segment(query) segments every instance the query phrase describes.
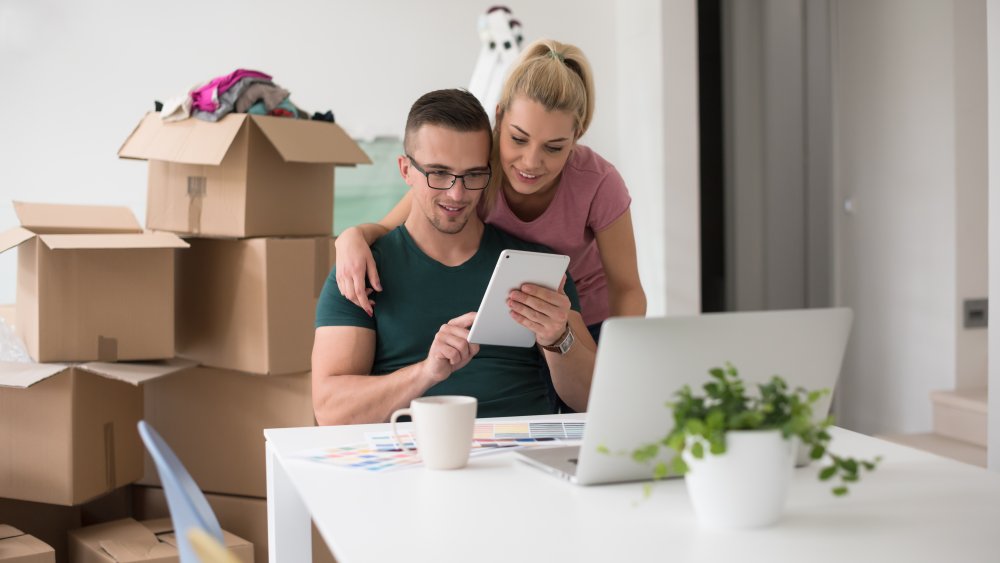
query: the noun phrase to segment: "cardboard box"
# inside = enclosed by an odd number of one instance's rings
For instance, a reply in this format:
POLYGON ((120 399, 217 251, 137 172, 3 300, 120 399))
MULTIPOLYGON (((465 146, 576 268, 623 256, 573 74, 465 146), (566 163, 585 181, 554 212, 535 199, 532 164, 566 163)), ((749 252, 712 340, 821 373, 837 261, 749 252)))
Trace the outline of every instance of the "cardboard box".
MULTIPOLYGON (((206 498, 223 528, 251 542, 254 547, 254 559, 256 563, 264 563, 268 562, 267 504, 265 499, 246 497, 211 494, 205 494, 206 498)), ((137 519, 161 518, 170 515, 163 490, 157 487, 133 486, 134 514, 137 519)), ((312 529, 313 543, 313 563, 332 563, 336 561, 314 525, 312 529)))
MULTIPOLYGON (((266 377, 210 368, 194 367, 151 382, 145 386, 145 420, 157 430, 171 447, 201 489, 206 492, 262 497, 266 497, 266 477, 264 429, 269 428, 312 426, 314 422, 311 395, 311 373, 266 377)), ((160 485, 153 462, 147 456, 145 473, 139 484, 160 485)))
POLYGON ((26 534, 11 526, 0 524, 0 562, 7 563, 55 563, 55 552, 53 548, 33 536, 26 534))
POLYGON ((187 243, 170 233, 144 233, 129 208, 18 203, 13 205, 22 226, 0 233, 0 253, 18 246, 17 317, 14 323, 32 358, 40 362, 148 360, 174 357, 174 249, 188 247, 187 243))
POLYGON ((324 283, 334 263, 334 245, 331 237, 313 238, 264 238, 241 240, 189 239, 192 247, 177 257, 177 346, 179 355, 196 360, 201 365, 260 374, 291 374, 310 370, 316 305, 324 283))
POLYGON ((117 152, 120 157, 149 161, 149 184, 147 206, 147 228, 194 235, 242 238, 260 236, 319 236, 332 234, 334 165, 352 165, 372 162, 338 125, 326 122, 232 113, 215 123, 194 119, 164 124, 158 113, 148 113, 117 152))
MULTIPOLYGON (((130 518, 119 520, 78 529, 69 533, 70 558, 73 563, 179 563, 179 558, 176 539, 170 519, 164 518, 140 522, 130 518)), ((223 542, 229 551, 240 561, 246 563, 254 563, 252 543, 223 529, 223 542)))
POLYGON ((6 498, 71 506, 79 504, 138 480, 143 475, 143 449, 136 426, 143 415, 142 383, 193 365, 190 361, 175 360, 141 365, 94 363, 72 366, 44 364, 0 362, 0 443, 4 452, 0 457, 0 498, 6 498))
POLYGON ((109 494, 84 504, 72 507, 4 499, 0 499, 0 519, 26 533, 30 534, 52 547, 55 551, 55 560, 59 563, 69 563, 67 537, 69 531, 84 526, 130 517, 132 513, 132 486, 127 486, 116 490, 109 494))

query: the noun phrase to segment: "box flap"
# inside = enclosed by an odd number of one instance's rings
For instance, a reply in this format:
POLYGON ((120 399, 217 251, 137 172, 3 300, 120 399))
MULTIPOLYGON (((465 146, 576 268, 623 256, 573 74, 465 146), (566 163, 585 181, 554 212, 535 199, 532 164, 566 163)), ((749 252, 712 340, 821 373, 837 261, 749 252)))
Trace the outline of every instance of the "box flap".
POLYGON ((16 537, 24 535, 20 530, 9 525, 0 525, 0 540, 16 537))
POLYGON ((112 523, 104 524, 82 529, 83 533, 87 531, 97 540, 97 545, 116 562, 123 563, 143 561, 150 559, 160 542, 152 531, 143 523, 138 522, 132 518, 126 518, 112 523))
POLYGON ((59 234, 42 235, 39 237, 46 246, 53 250, 86 249, 129 249, 152 248, 187 248, 191 246, 174 234, 163 232, 150 232, 141 234, 79 234, 75 235, 59 234))
POLYGON ((254 116, 250 117, 286 162, 342 164, 340 165, 369 164, 372 162, 364 151, 336 124, 323 121, 310 121, 270 116, 254 116))
POLYGON ((171 519, 167 517, 162 518, 156 518, 142 521, 141 524, 147 528, 152 534, 156 535, 173 532, 173 524, 171 519))
POLYGON ((0 233, 0 253, 20 245, 35 236, 35 234, 28 230, 21 227, 15 227, 0 233))
POLYGON ((65 364, 50 364, 19 362, 0 362, 0 387, 26 388, 67 369, 71 366, 65 364))
POLYGON ((142 228, 129 207, 119 206, 73 205, 19 202, 15 201, 13 205, 21 226, 37 234, 70 233, 142 233, 142 228))
POLYGON ((118 151, 118 157, 145 160, 157 160, 189 164, 220 165, 245 121, 247 114, 230 113, 216 123, 208 122, 198 119, 188 119, 175 122, 163 122, 158 113, 150 112, 143 119, 118 151))
POLYGON ((175 358, 167 360, 150 362, 113 363, 99 362, 91 362, 77 366, 81 369, 109 378, 129 383, 133 385, 139 385, 148 381, 185 369, 196 366, 197 362, 181 358, 175 358))

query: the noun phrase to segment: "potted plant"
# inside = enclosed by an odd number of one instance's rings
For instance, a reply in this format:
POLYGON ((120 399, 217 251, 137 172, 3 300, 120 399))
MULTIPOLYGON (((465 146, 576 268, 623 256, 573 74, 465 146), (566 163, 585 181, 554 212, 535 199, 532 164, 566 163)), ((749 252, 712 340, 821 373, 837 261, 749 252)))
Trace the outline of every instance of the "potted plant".
POLYGON ((813 418, 813 405, 830 390, 809 391, 801 389, 790 390, 784 380, 776 374, 769 382, 758 385, 759 394, 749 397, 736 368, 727 363, 725 368, 710 368, 711 380, 703 386, 704 394, 696 394, 686 385, 676 393, 676 400, 667 404, 673 411, 674 426, 661 441, 636 448, 631 455, 637 462, 654 463, 653 476, 658 479, 672 474, 684 475, 692 504, 701 523, 709 527, 746 528, 768 526, 780 518, 799 445, 808 449, 810 459, 828 461, 819 469, 819 480, 837 479, 832 494, 841 496, 847 493, 849 484, 859 481, 861 469, 872 471, 880 459, 862 460, 836 455, 828 449, 831 437, 827 430, 833 423, 832 415, 817 422, 813 418), (661 449, 674 453, 671 460, 660 459, 661 449))

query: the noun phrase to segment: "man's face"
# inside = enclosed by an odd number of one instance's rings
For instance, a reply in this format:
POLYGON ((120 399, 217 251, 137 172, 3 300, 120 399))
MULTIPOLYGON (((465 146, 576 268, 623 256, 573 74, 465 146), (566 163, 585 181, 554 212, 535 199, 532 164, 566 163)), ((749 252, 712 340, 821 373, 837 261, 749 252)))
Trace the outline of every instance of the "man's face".
POLYGON ((470 219, 476 212, 476 207, 483 190, 466 190, 460 178, 448 190, 431 189, 424 174, 418 170, 418 165, 425 173, 440 172, 458 175, 484 173, 489 170, 489 157, 490 137, 488 131, 460 132, 444 127, 433 125, 424 125, 412 135, 409 155, 413 162, 405 155, 398 158, 401 174, 413 191, 413 201, 432 226, 441 233, 454 234, 461 232, 470 219))

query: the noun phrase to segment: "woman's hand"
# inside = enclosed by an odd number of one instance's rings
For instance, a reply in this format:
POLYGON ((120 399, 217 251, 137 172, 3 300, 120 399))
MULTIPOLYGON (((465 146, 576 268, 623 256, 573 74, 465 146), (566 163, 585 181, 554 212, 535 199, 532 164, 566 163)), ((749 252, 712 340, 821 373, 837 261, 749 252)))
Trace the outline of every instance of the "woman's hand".
POLYGON ((566 276, 564 275, 557 290, 551 289, 533 284, 523 284, 519 290, 512 290, 508 297, 507 305, 511 310, 510 314, 518 323, 535 333, 537 342, 541 345, 551 345, 558 341, 566 332, 571 302, 564 291, 566 276))
POLYGON ((336 253, 336 279, 339 290, 343 296, 364 310, 369 316, 373 315, 374 301, 369 297, 373 291, 381 291, 381 286, 377 270, 371 250, 360 230, 354 226, 345 230, 335 241, 336 253), (372 288, 366 288, 366 275, 371 284, 372 288))

